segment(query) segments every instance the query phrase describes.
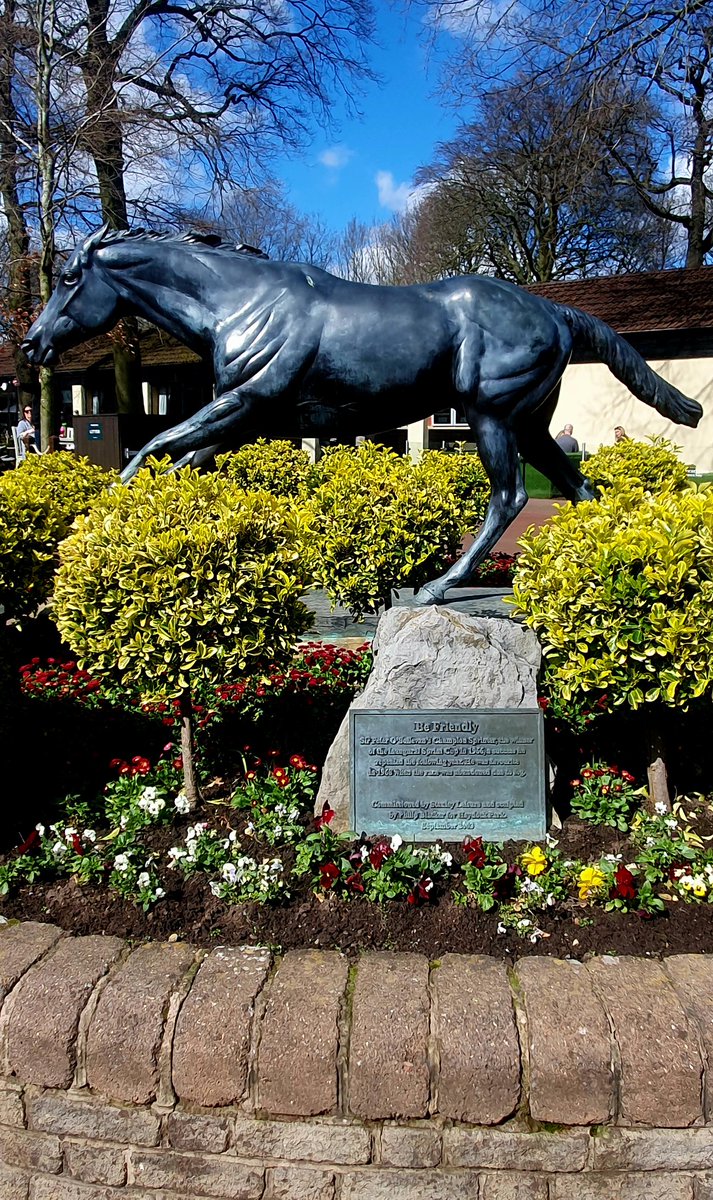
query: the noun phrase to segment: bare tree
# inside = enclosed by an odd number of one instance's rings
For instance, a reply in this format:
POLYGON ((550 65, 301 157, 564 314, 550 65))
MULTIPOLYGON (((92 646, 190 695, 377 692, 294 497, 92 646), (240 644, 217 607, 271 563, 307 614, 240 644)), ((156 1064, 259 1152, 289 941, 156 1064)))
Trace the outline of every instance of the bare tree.
POLYGON ((508 83, 517 70, 525 94, 570 78, 584 80, 595 105, 615 88, 633 104, 645 96, 656 106, 649 130, 653 135, 649 164, 636 157, 632 161, 602 128, 600 154, 618 168, 614 180, 635 187, 650 213, 684 235, 686 266, 700 266, 713 248, 710 187, 707 177, 712 152, 710 59, 713 18, 713 0, 584 0, 573 6, 558 0, 511 0, 496 5, 487 0, 425 0, 436 27, 444 24, 456 34, 460 47, 449 63, 443 86, 444 95, 450 102, 474 104, 482 88, 491 88, 493 79, 508 83))
POLYGON ((278 181, 272 180, 251 188, 234 188, 225 195, 220 221, 212 223, 212 227, 226 238, 258 247, 273 258, 291 261, 303 261, 327 268, 333 259, 335 238, 319 216, 299 212, 287 199, 283 185, 278 181))
POLYGON ((512 84, 485 95, 481 102, 482 119, 463 128, 455 140, 441 147, 436 163, 420 173, 434 187, 421 206, 414 241, 420 273, 447 274, 476 269, 523 284, 560 278, 661 267, 660 231, 633 187, 613 189, 608 163, 601 156, 601 140, 604 135, 634 164, 647 160, 649 107, 624 101, 614 88, 595 105, 585 83, 571 80, 529 92, 518 77, 512 84))

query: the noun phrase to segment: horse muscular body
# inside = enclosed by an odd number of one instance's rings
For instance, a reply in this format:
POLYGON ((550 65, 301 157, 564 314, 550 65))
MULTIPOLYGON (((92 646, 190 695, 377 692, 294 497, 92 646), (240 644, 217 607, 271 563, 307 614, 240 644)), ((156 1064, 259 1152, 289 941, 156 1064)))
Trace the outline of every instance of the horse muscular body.
POLYGON ((674 422, 696 426, 702 407, 659 377, 629 345, 604 323, 577 309, 561 306, 506 282, 474 274, 406 288, 351 283, 310 265, 272 261, 248 247, 228 247, 211 237, 112 232, 102 228, 73 253, 45 310, 29 331, 24 346, 31 361, 50 363, 61 351, 112 327, 121 316, 132 312, 153 322, 213 361, 216 398, 197 413, 150 440, 121 473, 127 483, 151 455, 170 455, 179 466, 258 437, 348 436, 376 434, 429 416, 436 408, 462 406, 492 487, 489 508, 472 546, 444 576, 426 585, 417 598, 423 603, 441 603, 448 588, 467 581, 527 501, 518 455, 547 476, 563 495, 574 501, 596 498, 595 490, 548 433, 562 375, 576 344, 590 348, 635 395, 674 422))

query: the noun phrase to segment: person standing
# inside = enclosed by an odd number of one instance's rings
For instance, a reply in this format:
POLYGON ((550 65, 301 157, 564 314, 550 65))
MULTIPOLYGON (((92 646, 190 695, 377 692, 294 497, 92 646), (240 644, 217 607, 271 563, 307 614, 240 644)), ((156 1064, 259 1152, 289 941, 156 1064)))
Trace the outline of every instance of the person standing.
POLYGON ((23 460, 31 448, 36 448, 35 443, 35 430, 32 418, 32 410, 31 406, 26 406, 23 410, 23 417, 18 423, 17 427, 18 443, 20 455, 20 459, 23 460))
POLYGON ((561 449, 567 454, 579 452, 579 443, 573 436, 573 426, 570 424, 565 424, 561 433, 557 435, 556 440, 561 449))
POLYGON ((625 429, 619 425, 614 428, 614 438, 615 444, 627 439, 627 435, 625 429))

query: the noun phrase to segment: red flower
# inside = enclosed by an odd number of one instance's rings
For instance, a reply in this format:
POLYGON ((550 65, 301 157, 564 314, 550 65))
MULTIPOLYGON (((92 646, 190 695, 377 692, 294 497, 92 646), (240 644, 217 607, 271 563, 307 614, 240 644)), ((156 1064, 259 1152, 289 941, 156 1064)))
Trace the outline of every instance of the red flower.
POLYGON ((571 781, 571 786, 573 787, 577 787, 581 786, 581 779, 577 778, 571 781))
POLYGON ((133 774, 132 769, 126 762, 119 768, 119 775, 125 776, 133 774))
POLYGON ((110 761, 109 765, 111 769, 116 769, 126 765, 123 760, 118 758, 115 758, 110 761))
POLYGON ((615 882, 611 892, 612 898, 619 898, 627 900, 633 900, 636 896, 636 889, 634 875, 624 866, 620 866, 617 870, 614 877, 615 882))
POLYGON ((333 863, 327 863, 320 866, 320 882, 323 889, 328 890, 332 887, 336 880, 339 878, 340 872, 339 868, 333 863))
POLYGON ((621 774, 623 779, 627 782, 631 783, 635 782, 635 776, 627 771, 622 770, 621 774))
POLYGON ((480 869, 486 865, 486 854, 484 850, 482 837, 473 838, 467 837, 463 843, 463 849, 469 863, 480 869))
POLYGON ((150 760, 144 757, 140 757, 132 760, 135 765, 136 773, 145 775, 149 773, 151 769, 151 765, 150 760))
POLYGON ((591 769, 586 768, 581 771, 581 777, 587 779, 592 777, 594 773, 591 769))
POLYGON ((177 770, 183 770, 183 760, 182 756, 178 756, 180 757, 175 758, 172 763, 173 767, 177 770))
POLYGON ((75 852, 79 855, 84 855, 84 849, 81 840, 76 833, 72 835, 72 846, 75 852))
POLYGON ((335 814, 334 810, 331 809, 327 801, 325 801, 323 807, 321 816, 315 818, 315 826, 318 831, 326 825, 330 824, 335 814))
POLYGON ((389 842, 385 839, 378 839, 369 852, 369 860, 372 866, 375 870, 379 870, 385 860, 392 856, 393 851, 389 842))
POLYGON ((255 771, 248 771, 245 776, 246 780, 253 780, 257 777, 255 771))
POLYGON ((545 697, 538 697, 538 703, 539 707, 544 711, 546 711, 550 705, 550 700, 545 697))
POLYGON ((18 847, 18 854, 23 854, 34 848, 39 844, 40 838, 39 832, 35 829, 33 829, 26 840, 18 847))
POLYGON ((345 879, 345 885, 349 890, 354 892, 363 893, 365 889, 363 881, 358 872, 355 872, 345 879))

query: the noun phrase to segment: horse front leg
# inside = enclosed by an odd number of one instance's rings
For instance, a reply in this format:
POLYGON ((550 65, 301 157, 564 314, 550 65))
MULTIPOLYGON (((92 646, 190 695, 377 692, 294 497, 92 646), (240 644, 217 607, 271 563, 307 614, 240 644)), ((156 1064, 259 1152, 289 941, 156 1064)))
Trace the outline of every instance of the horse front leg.
POLYGON ((420 605, 443 604, 447 590, 468 581, 478 564, 482 562, 527 502, 527 496, 520 472, 516 437, 513 430, 492 416, 478 416, 471 424, 480 457, 491 484, 491 495, 485 519, 472 545, 444 575, 424 585, 415 597, 415 602, 420 605))
MULTIPOLYGON (((194 465, 199 458, 199 453, 205 449, 218 450, 225 444, 233 444, 238 428, 244 426, 253 408, 252 401, 256 398, 245 388, 238 388, 220 396, 195 414, 172 428, 155 436, 138 452, 121 473, 121 481, 126 484, 144 465, 150 456, 159 458, 168 454, 175 460, 173 470, 183 465, 194 465)), ((201 460, 210 456, 201 454, 201 460)))

